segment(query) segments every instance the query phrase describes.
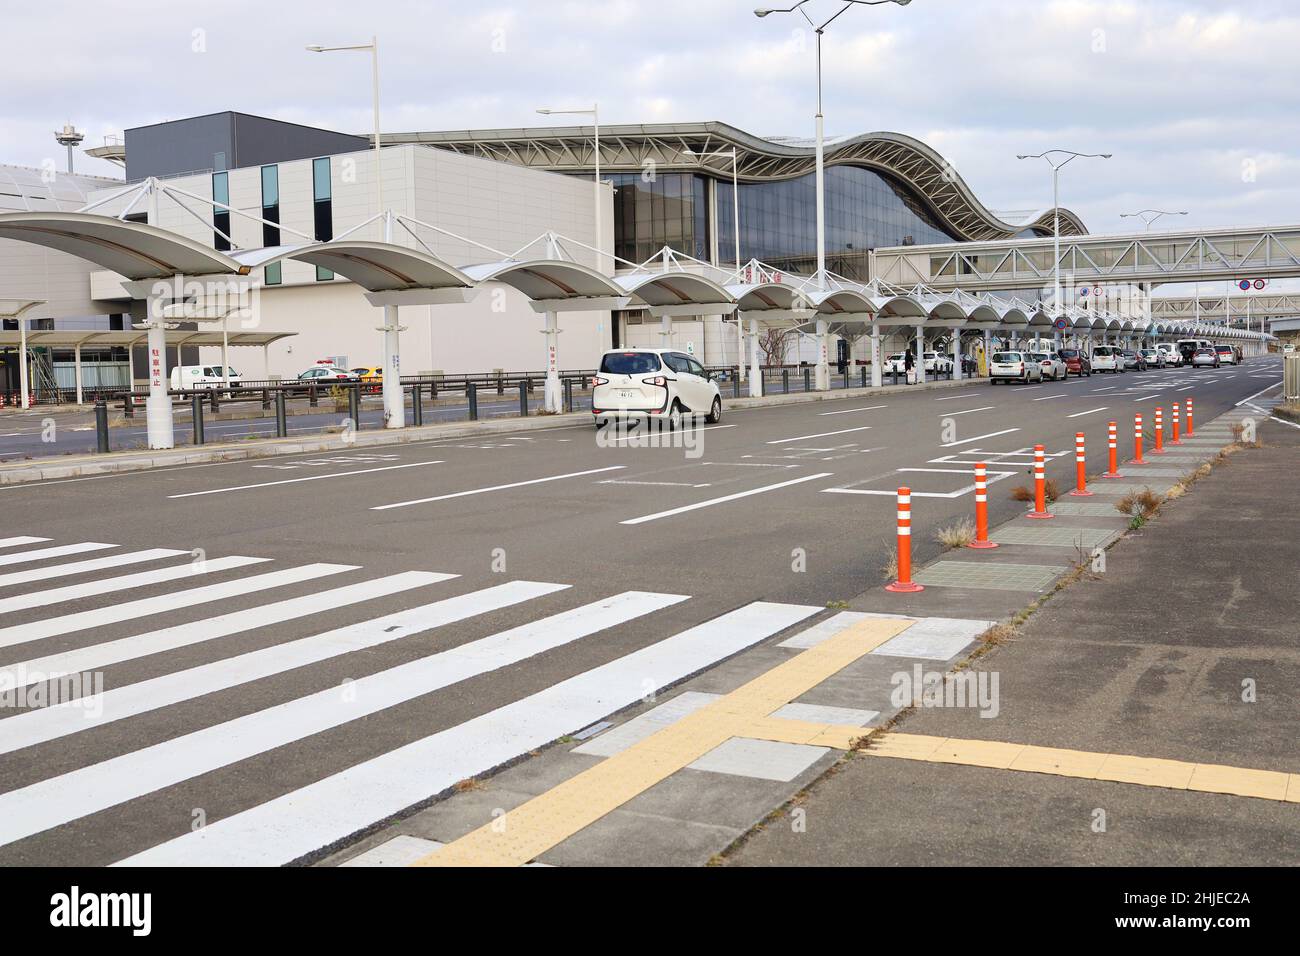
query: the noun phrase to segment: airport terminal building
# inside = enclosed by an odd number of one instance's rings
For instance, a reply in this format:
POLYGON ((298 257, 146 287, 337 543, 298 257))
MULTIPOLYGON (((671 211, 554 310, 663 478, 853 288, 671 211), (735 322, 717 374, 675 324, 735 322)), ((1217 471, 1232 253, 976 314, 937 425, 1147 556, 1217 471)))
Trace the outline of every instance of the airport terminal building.
MULTIPOLYGON (((128 130, 123 145, 90 151, 124 164, 125 182, 58 173, 58 206, 63 211, 98 202, 93 212, 157 225, 220 250, 261 248, 348 237, 417 247, 453 265, 558 254, 610 274, 625 273, 664 249, 726 270, 754 259, 790 274, 811 274, 816 262, 814 150, 805 140, 761 138, 721 123, 608 126, 599 130, 600 186, 595 185, 596 139, 593 127, 384 134, 379 170, 370 139, 228 111, 128 130), (152 176, 163 181, 173 199, 150 211, 124 187, 152 176), (380 192, 402 225, 387 237, 376 220, 380 192)), ((937 153, 915 139, 889 132, 832 140, 826 148, 827 269, 855 281, 871 278, 871 250, 882 247, 1050 234, 1051 216, 999 216, 986 208, 937 153)), ((291 377, 326 357, 347 366, 380 365, 382 342, 374 311, 356 285, 319 267, 288 259, 257 270, 259 328, 289 335, 264 345, 260 355, 232 353, 230 360, 246 378, 291 377)), ((404 373, 542 369, 545 364, 541 317, 524 295, 505 285, 465 303, 402 309, 404 373)), ((40 271, 16 267, 17 242, 0 247, 7 293, 44 302, 28 314, 33 326, 118 328, 140 318, 143 305, 118 278, 56 251, 43 251, 40 271)), ((722 316, 674 315, 670 343, 641 309, 564 313, 559 354, 562 369, 591 369, 603 349, 633 344, 667 344, 692 351, 708 366, 738 363, 735 324, 722 316)), ((122 376, 142 382, 146 371, 120 351, 100 356, 122 376)), ((220 350, 208 346, 168 360, 219 364, 220 350)), ((1062 233, 1086 232, 1077 216, 1062 210, 1062 233)), ((814 360, 811 342, 787 353, 785 361, 814 360)), ((52 365, 68 366, 67 356, 54 353, 52 365)))

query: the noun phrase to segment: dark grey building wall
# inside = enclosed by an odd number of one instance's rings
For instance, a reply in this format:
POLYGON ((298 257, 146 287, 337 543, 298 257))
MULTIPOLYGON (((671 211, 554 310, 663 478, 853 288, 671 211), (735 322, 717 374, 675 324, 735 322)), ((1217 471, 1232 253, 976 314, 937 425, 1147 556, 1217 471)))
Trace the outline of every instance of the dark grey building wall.
POLYGON ((261 165, 362 150, 371 145, 367 138, 235 112, 223 112, 126 130, 127 180, 136 181, 151 176, 166 177, 206 170, 218 170, 261 165))

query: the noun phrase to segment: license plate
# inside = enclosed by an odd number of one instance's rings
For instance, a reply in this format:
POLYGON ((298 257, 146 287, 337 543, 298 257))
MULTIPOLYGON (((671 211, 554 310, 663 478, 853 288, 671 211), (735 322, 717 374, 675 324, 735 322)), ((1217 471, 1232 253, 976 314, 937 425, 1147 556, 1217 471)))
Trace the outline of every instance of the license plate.
POLYGON ((632 400, 638 397, 638 393, 634 390, 626 389, 620 389, 618 393, 617 397, 624 400, 632 400))

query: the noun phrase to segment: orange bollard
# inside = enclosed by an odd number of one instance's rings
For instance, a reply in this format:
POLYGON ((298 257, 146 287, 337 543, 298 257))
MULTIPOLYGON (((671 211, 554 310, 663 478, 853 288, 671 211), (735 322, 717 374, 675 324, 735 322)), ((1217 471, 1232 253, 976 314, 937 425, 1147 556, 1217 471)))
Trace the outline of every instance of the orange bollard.
POLYGON ((1124 477, 1118 470, 1118 458, 1117 423, 1113 421, 1108 423, 1108 436, 1109 470, 1101 477, 1112 479, 1124 477))
POLYGON ((900 487, 897 493, 897 519, 898 523, 897 534, 897 562, 898 580, 884 588, 888 591, 899 593, 914 593, 924 590, 923 586, 911 582, 911 497, 910 488, 900 487))
POLYGON ((1144 440, 1142 415, 1138 413, 1135 417, 1134 431, 1135 455, 1132 464, 1141 465, 1146 463, 1143 457, 1143 440, 1144 440))
POLYGON ((1194 434, 1194 420, 1193 399, 1189 397, 1186 401, 1186 437, 1191 438, 1194 434))
POLYGON ((1076 433, 1076 468, 1077 474, 1076 489, 1069 494, 1075 497, 1082 497, 1093 496, 1092 492, 1088 491, 1086 485, 1086 446, 1084 433, 1076 433))
POLYGON ((1174 402, 1172 411, 1173 415, 1171 445, 1181 445, 1180 434, 1180 403, 1174 402))
POLYGON ((999 545, 988 540, 987 489, 987 473, 986 464, 981 462, 975 465, 975 500, 976 522, 976 540, 966 546, 973 549, 996 549, 999 545))
POLYGON ((1035 510, 1027 514, 1028 518, 1045 520, 1056 517, 1048 511, 1046 505, 1045 450, 1042 444, 1034 446, 1035 510))
POLYGON ((1157 455, 1161 455, 1165 454, 1163 447, 1163 409, 1157 406, 1154 413, 1155 417, 1155 447, 1152 454, 1157 455))

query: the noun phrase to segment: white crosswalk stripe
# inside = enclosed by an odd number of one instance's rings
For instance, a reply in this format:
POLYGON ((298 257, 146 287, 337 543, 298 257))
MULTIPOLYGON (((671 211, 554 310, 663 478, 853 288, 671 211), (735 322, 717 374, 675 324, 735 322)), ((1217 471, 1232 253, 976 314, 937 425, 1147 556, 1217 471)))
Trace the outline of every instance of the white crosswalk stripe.
MULTIPOLYGON (((168 789, 210 774, 223 774, 244 809, 182 840, 154 817, 130 830, 135 854, 123 863, 288 863, 610 714, 825 610, 817 607, 757 602, 692 625, 689 595, 633 591, 578 596, 570 584, 515 580, 443 596, 423 591, 460 577, 441 571, 401 571, 329 588, 323 580, 362 567, 321 563, 287 567, 198 587, 185 586, 190 574, 230 571, 271 559, 245 556, 216 557, 101 578, 94 576, 128 565, 188 558, 188 551, 158 547, 0 574, 0 648, 32 645, 49 638, 79 634, 75 645, 0 667, 0 753, 22 777, 7 784, 1 763, 0 845, 24 854, 50 830, 74 823, 92 828, 117 826, 139 800, 169 800, 168 789), (244 772, 244 762, 270 753, 293 764, 295 749, 319 747, 322 733, 347 727, 355 737, 360 719, 401 723, 404 704, 435 708, 464 695, 454 684, 491 694, 459 724, 435 723, 415 742, 305 778, 316 781, 282 796, 262 774, 244 772), (512 691, 514 678, 464 684, 529 663, 541 654, 564 675, 541 690, 512 691), (634 651, 581 668, 571 650, 590 638, 621 647, 621 629, 640 621, 634 651), (207 604, 213 609, 205 618, 148 629, 147 618, 207 604), (209 697, 256 683, 276 702, 250 711, 238 697, 209 697), (143 673, 109 671, 109 687, 70 680, 134 660, 146 660, 143 673), (152 585, 170 593, 108 604, 120 592, 152 585), (266 591, 311 582, 310 593, 268 601, 266 591), (102 607, 59 614, 66 603, 100 597, 102 607), (476 618, 481 637, 457 641, 454 629, 476 618), (168 731, 169 708, 185 707, 185 726, 168 731), (339 661, 354 661, 359 675, 339 683, 339 661), (166 652, 195 647, 183 665, 172 666, 166 652), (656 632, 658 616, 680 605, 673 625, 656 632), (327 627, 310 627, 342 612, 351 616, 327 627), (328 683, 316 678, 315 666, 333 666, 328 683), (35 771, 57 752, 51 776, 35 771), (234 654, 221 641, 238 635, 241 643, 234 654), (296 620, 295 633, 277 634, 277 627, 296 620), (370 602, 390 602, 379 612, 370 602)), ((51 557, 116 545, 51 544, 51 557)), ((0 548, 44 543, 48 538, 0 538, 0 548)))
POLYGON ((5 566, 94 551, 110 549, 117 546, 110 544, 91 542, 50 547, 0 556, 0 566, 5 566))
POLYGON ((48 538, 24 536, 17 536, 8 538, 0 539, 0 548, 16 547, 31 544, 47 542, 48 538))

